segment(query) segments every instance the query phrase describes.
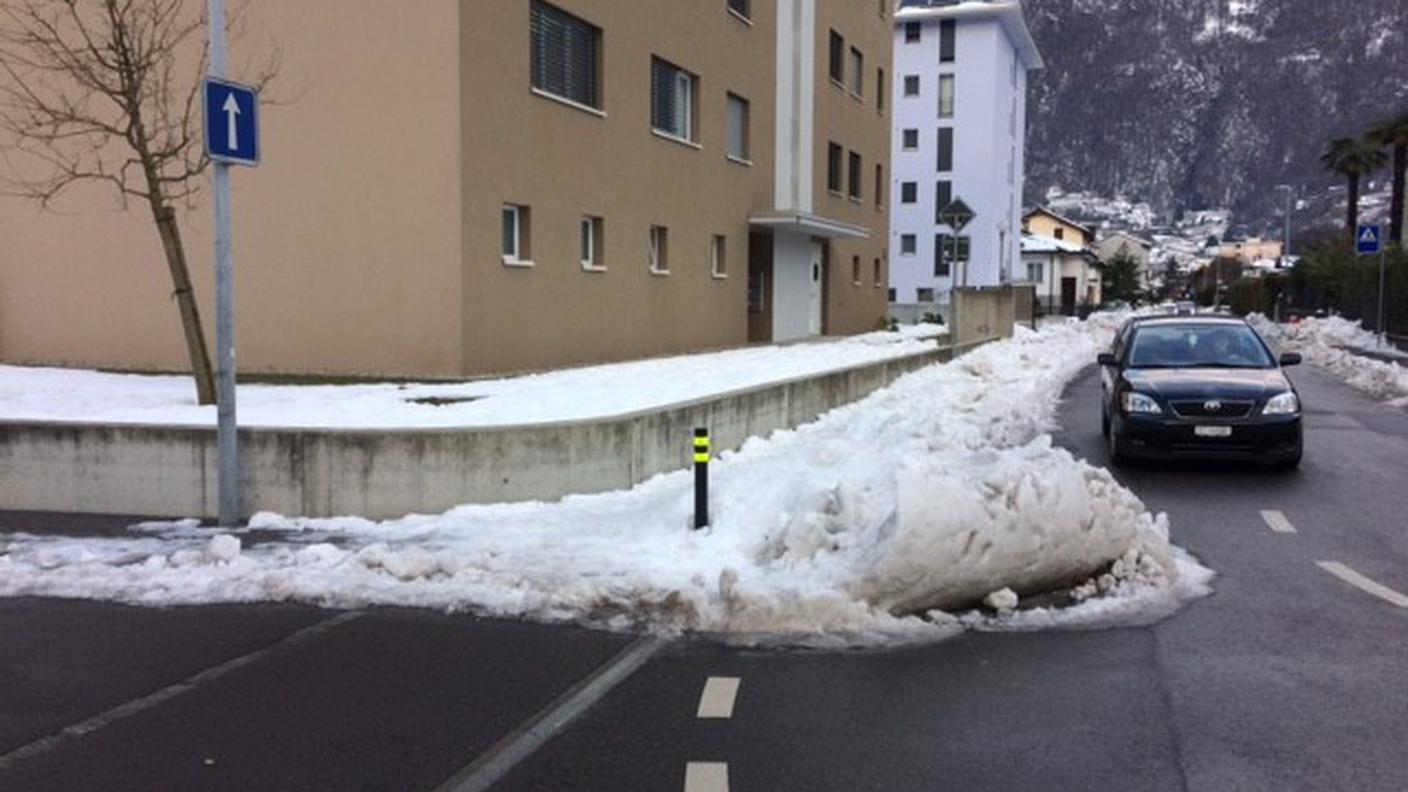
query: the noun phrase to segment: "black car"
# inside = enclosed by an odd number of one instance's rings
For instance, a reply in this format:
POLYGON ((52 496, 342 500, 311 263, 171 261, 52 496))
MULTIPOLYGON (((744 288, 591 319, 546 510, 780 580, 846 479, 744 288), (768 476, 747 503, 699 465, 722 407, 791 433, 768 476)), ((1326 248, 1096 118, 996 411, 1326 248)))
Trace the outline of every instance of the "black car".
POLYGON ((1301 362, 1299 353, 1286 353, 1277 358, 1259 334, 1241 318, 1205 316, 1140 317, 1127 322, 1118 333, 1111 352, 1099 355, 1102 384, 1102 429, 1107 439, 1111 460, 1117 463, 1129 458, 1233 458, 1258 460, 1287 467, 1299 465, 1303 449, 1300 400, 1297 391, 1281 369, 1301 362))

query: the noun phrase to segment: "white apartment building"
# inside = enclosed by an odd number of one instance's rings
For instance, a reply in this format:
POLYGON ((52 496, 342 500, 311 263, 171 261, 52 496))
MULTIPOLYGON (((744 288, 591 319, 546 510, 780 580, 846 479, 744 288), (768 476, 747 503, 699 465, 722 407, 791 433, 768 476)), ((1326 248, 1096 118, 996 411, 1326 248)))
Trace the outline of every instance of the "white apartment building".
POLYGON ((946 305, 952 286, 989 286, 1024 278, 1021 261, 1021 204, 1024 176, 1027 73, 1044 65, 1025 24, 1019 2, 903 0, 895 18, 891 208, 890 225, 890 302, 895 305, 946 305), (973 210, 974 218, 956 235, 938 219, 939 210, 957 198, 973 210))

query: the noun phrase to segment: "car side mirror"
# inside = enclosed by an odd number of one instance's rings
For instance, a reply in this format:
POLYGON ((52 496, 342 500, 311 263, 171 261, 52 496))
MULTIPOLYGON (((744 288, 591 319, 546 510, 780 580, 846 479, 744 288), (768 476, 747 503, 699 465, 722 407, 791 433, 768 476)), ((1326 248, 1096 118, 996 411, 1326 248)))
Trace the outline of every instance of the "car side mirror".
POLYGON ((1098 354, 1097 361, 1098 365, 1103 366, 1117 366, 1118 362, 1114 354, 1107 352, 1098 354))
POLYGON ((1280 365, 1284 367, 1298 365, 1302 363, 1302 357, 1301 353, 1295 352, 1288 352, 1282 354, 1280 357, 1280 365))

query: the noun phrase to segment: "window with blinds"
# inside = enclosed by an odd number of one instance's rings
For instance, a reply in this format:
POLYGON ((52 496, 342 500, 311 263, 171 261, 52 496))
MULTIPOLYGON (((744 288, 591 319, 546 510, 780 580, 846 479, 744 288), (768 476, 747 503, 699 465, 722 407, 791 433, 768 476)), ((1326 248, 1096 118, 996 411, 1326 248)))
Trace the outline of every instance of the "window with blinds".
POLYGON ((531 79, 533 88, 589 107, 600 109, 600 28, 550 5, 535 0, 531 5, 530 18, 531 58, 531 79))
POLYGON ((694 141, 694 124, 695 76, 657 57, 652 62, 652 124, 655 129, 677 138, 694 141))

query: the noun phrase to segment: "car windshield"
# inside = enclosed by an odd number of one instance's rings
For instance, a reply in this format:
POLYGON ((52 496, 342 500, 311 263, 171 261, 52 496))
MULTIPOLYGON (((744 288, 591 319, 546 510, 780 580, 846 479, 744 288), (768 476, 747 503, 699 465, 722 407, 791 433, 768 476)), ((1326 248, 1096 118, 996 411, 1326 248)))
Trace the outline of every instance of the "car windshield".
POLYGON ((1128 365, 1133 368, 1175 368, 1194 367, 1217 368, 1268 368, 1276 365, 1265 346, 1250 328, 1244 325, 1224 324, 1178 324, 1159 326, 1149 326, 1138 328, 1132 341, 1128 365))

